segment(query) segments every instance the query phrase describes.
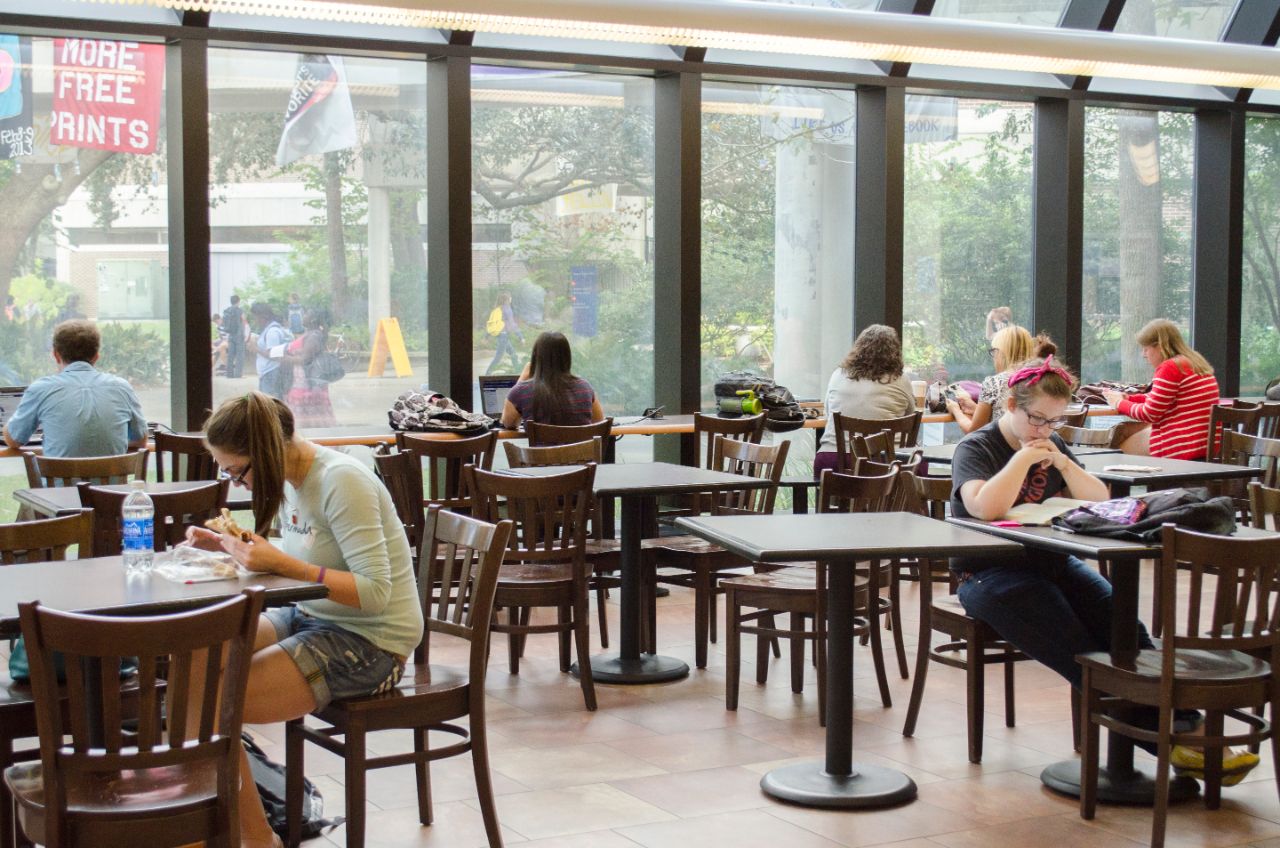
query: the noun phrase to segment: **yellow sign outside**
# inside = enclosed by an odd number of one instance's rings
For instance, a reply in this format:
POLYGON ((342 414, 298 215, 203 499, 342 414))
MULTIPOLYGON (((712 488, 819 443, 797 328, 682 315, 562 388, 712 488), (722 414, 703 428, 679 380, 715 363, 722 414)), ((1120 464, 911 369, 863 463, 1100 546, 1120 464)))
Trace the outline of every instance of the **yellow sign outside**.
POLYGON ((379 320, 373 344, 367 373, 369 377, 383 377, 387 356, 391 357, 397 377, 409 377, 413 374, 397 318, 392 317, 379 320))

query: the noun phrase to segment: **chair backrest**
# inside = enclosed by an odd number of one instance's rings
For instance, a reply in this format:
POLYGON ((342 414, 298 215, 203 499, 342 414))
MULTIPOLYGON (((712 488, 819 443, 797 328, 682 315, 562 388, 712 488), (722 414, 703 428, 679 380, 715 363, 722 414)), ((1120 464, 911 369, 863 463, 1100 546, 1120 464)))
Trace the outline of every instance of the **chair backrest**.
POLYGON ((478 436, 460 439, 443 439, 426 434, 397 432, 396 439, 398 451, 412 453, 421 460, 416 482, 421 498, 425 501, 424 505, 437 504, 450 511, 465 512, 471 510, 471 499, 463 484, 462 468, 470 463, 488 471, 492 466, 497 441, 496 434, 491 431, 478 436))
MULTIPOLYGON (((226 502, 230 479, 223 478, 180 491, 149 494, 155 510, 153 539, 155 551, 161 552, 183 541, 188 525, 202 525, 205 521, 218 515, 226 502)), ((111 556, 120 554, 122 549, 122 506, 130 492, 102 488, 81 482, 78 486, 82 506, 95 514, 93 551, 95 556, 111 556)))
POLYGON ((1250 507, 1250 516, 1254 527, 1274 531, 1280 531, 1280 488, 1267 487, 1257 482, 1250 482, 1248 486, 1250 507))
POLYGON ((848 443, 853 436, 874 434, 886 430, 891 433, 894 447, 916 447, 923 414, 921 409, 903 416, 884 419, 866 419, 834 413, 831 418, 836 440, 837 453, 843 455, 849 450, 848 443))
MULTIPOLYGON (((900 509, 937 520, 945 520, 949 506, 952 482, 950 477, 917 476, 908 470, 899 474, 899 489, 905 493, 900 509)), ((932 601, 932 582, 946 583, 949 590, 953 595, 957 584, 946 557, 922 558, 918 572, 920 583, 920 607, 922 615, 926 615, 932 601)))
POLYGON ((1062 416, 1065 422, 1065 426, 1078 427, 1085 427, 1087 423, 1088 408, 1087 404, 1070 404, 1064 412, 1062 416))
POLYGON ((852 474, 856 476, 871 477, 883 476, 890 473, 895 469, 899 472, 893 497, 889 509, 896 511, 909 510, 909 504, 912 499, 911 483, 923 460, 923 452, 916 449, 905 463, 896 459, 889 463, 881 462, 861 457, 855 459, 852 474))
POLYGON ((1233 404, 1216 404, 1212 406, 1209 424, 1207 461, 1220 463, 1222 456, 1221 434, 1227 430, 1248 434, 1254 434, 1261 406, 1253 404, 1241 404, 1237 401, 1233 404))
MULTIPOLYGON (((48 845, 67 844, 67 777, 91 772, 136 771, 208 764, 220 798, 234 798, 238 790, 244 698, 264 591, 256 586, 216 605, 177 615, 142 617, 117 617, 74 614, 43 608, 36 601, 19 604, 20 621, 29 659, 39 735, 45 800, 45 831, 48 845), (137 657, 136 710, 123 711, 119 664, 123 657, 137 657), (65 701, 55 672, 54 653, 62 653, 66 672, 65 701), (204 691, 191 693, 192 671, 204 667, 204 691), (123 721, 136 714, 136 725, 127 737, 123 721), (160 685, 162 669, 168 680, 160 685)), ((225 804, 223 828, 231 832, 230 817, 236 815, 234 804, 225 804)))
POLYGON ((715 493, 712 497, 711 512, 718 515, 747 514, 770 514, 773 510, 778 486, 784 469, 790 442, 786 441, 767 446, 717 435, 712 444, 711 469, 729 473, 769 480, 770 485, 764 488, 729 490, 715 493))
POLYGON ((1272 663, 1280 662, 1280 535, 1257 538, 1238 538, 1192 532, 1167 523, 1162 530, 1162 580, 1160 602, 1165 625, 1163 634, 1164 672, 1171 678, 1175 667, 1174 651, 1197 650, 1231 650, 1264 655, 1269 650, 1272 663), (1205 610, 1209 610, 1207 622, 1203 620, 1205 610), (1185 597, 1179 598, 1179 589, 1183 590, 1185 597))
POLYGON ((694 413, 694 434, 695 466, 711 468, 715 436, 720 435, 758 444, 763 436, 765 417, 763 413, 735 418, 725 418, 715 415, 694 413))
MULTIPOLYGON (((419 578, 419 593, 425 625, 424 642, 434 633, 443 633, 470 642, 470 680, 477 684, 471 688, 473 697, 484 698, 484 681, 489 645, 489 622, 492 617, 497 581, 513 526, 511 520, 493 524, 443 510, 434 504, 426 513, 424 529, 424 550, 427 554, 419 578)), ((426 654, 421 644, 415 654, 415 664, 422 663, 426 654)))
POLYGON ((868 459, 886 464, 892 463, 896 458, 896 445, 894 435, 888 430, 875 433, 851 436, 851 451, 842 455, 838 453, 838 461, 848 461, 848 465, 840 465, 841 473, 852 473, 858 458, 868 459))
POLYGON ((142 450, 119 455, 98 457, 56 458, 27 452, 23 454, 26 465, 29 485, 33 488, 71 486, 83 482, 99 485, 120 484, 129 482, 133 479, 145 479, 149 451, 142 450))
POLYGON ((1260 483, 1272 487, 1280 487, 1280 440, 1257 437, 1225 429, 1222 435, 1221 452, 1221 463, 1260 467, 1262 471, 1260 483))
POLYGON ((7 565, 22 562, 37 562, 65 560, 68 547, 77 545, 79 558, 86 558, 92 555, 94 517, 92 511, 84 510, 71 515, 48 519, 0 525, 0 563, 7 565))
POLYGON ((1074 446, 1110 447, 1113 437, 1114 427, 1105 429, 1071 425, 1067 424, 1058 430, 1058 435, 1067 445, 1074 446))
POLYGON ((899 471, 896 467, 881 476, 860 476, 825 470, 820 480, 817 504, 819 512, 882 512, 891 510, 899 471))
POLYGON ((576 465, 590 463, 601 463, 603 454, 603 439, 599 435, 579 442, 551 444, 538 446, 521 444, 514 441, 506 441, 504 445, 509 466, 513 468, 538 467, 557 465, 576 465))
POLYGON ((1260 404, 1255 431, 1255 435, 1271 439, 1280 438, 1280 401, 1268 401, 1260 404))
POLYGON ((397 514, 403 525, 412 551, 416 557, 421 555, 426 511, 424 496, 422 468, 419 454, 410 450, 391 451, 389 445, 383 443, 376 448, 374 454, 375 468, 390 496, 397 514))
POLYGON ((217 467, 201 436, 180 434, 157 431, 153 435, 155 459, 156 476, 157 482, 176 481, 216 480, 218 471, 217 467))
POLYGON ((508 544, 507 560, 523 562, 571 562, 576 565, 575 576, 582 575, 587 522, 596 467, 594 463, 563 473, 538 477, 480 470, 471 465, 467 469, 475 499, 475 518, 493 523, 501 519, 499 501, 505 499, 507 516, 515 523, 508 544))
POLYGON ((545 424, 532 421, 524 421, 524 427, 530 446, 547 446, 567 444, 589 440, 595 437, 600 437, 602 441, 610 436, 613 421, 611 417, 598 422, 585 425, 561 425, 545 424))

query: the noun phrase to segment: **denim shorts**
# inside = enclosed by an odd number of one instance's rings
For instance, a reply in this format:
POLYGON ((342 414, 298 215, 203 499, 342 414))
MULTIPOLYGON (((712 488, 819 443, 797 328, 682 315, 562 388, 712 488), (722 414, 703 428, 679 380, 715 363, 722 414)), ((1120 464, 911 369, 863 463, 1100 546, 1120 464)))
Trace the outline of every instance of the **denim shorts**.
POLYGON ((293 660, 305 678, 315 697, 317 710, 333 701, 376 694, 392 690, 401 679, 404 669, 404 659, 378 647, 368 640, 336 624, 316 618, 293 606, 265 610, 264 614, 275 628, 278 644, 293 660))

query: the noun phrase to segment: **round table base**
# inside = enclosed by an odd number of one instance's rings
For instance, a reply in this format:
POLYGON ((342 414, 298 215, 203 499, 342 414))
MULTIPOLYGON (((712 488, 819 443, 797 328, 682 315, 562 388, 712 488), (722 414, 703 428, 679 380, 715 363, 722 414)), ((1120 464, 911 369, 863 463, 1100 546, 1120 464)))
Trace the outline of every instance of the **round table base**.
POLYGON ((804 806, 832 808, 870 808, 891 806, 915 800, 918 788, 911 779, 899 771, 877 766, 855 763, 852 767, 853 774, 848 776, 833 776, 826 773, 821 762, 810 762, 777 768, 765 774, 760 784, 765 793, 777 799, 804 806))
MULTIPOLYGON (((1155 791, 1154 767, 1138 763, 1131 772, 1122 776, 1114 776, 1104 768, 1100 769, 1098 783, 1098 800, 1105 803, 1150 806, 1154 805, 1155 791)), ((1077 760, 1068 760, 1052 764, 1043 770, 1041 776, 1042 783, 1057 793, 1079 798, 1080 790, 1081 763, 1077 760)), ((1169 798, 1171 802, 1188 800, 1197 796, 1200 791, 1199 782, 1191 778, 1172 776, 1169 785, 1169 798)))
MULTIPOLYGON (((645 684, 677 680, 689 676, 689 666, 684 662, 676 658, 646 653, 635 659, 624 659, 616 653, 593 655, 590 661, 594 681, 599 683, 618 684, 645 684)), ((571 673, 577 676, 579 667, 575 662, 571 667, 571 673)))

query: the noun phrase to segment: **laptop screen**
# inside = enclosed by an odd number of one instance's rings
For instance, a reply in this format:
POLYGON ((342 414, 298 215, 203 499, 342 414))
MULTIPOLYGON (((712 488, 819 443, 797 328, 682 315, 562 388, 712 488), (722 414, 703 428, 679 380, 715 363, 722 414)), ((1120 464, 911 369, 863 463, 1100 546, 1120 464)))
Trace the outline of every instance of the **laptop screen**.
POLYGON ((0 387, 0 426, 4 426, 17 408, 24 394, 26 387, 0 387))
POLYGON ((501 415, 508 392, 519 380, 519 375, 483 375, 478 378, 479 382, 481 405, 482 414, 495 418, 501 415))

